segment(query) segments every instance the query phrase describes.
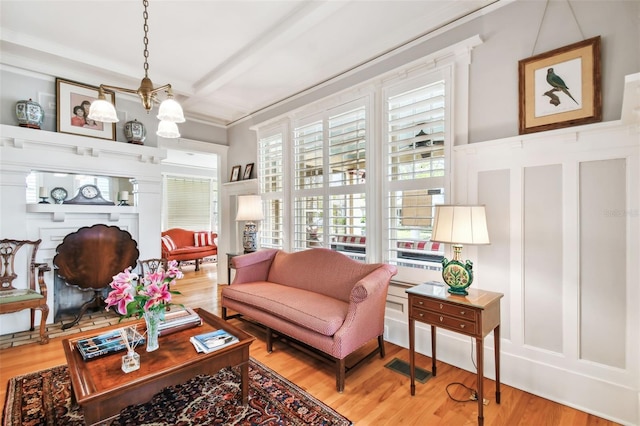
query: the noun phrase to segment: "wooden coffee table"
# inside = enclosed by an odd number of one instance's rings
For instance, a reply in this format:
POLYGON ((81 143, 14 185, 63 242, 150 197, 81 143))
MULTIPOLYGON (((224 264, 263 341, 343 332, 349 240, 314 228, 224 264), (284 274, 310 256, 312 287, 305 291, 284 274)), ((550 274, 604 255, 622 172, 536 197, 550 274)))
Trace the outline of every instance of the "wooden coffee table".
MULTIPOLYGON (((255 338, 203 309, 195 309, 204 322, 202 326, 179 331, 159 338, 160 348, 152 352, 146 352, 144 344, 135 349, 140 356, 140 369, 130 373, 124 373, 121 368, 121 358, 126 352, 119 352, 85 362, 76 347, 76 342, 81 339, 101 334, 109 330, 123 327, 132 323, 122 324, 90 331, 62 340, 71 380, 72 396, 83 409, 86 425, 92 425, 106 420, 117 415, 125 407, 146 402, 165 387, 183 383, 199 374, 215 375, 221 368, 232 366, 240 366, 241 374, 241 395, 243 405, 248 403, 248 375, 249 347, 255 338), (239 342, 208 354, 197 353, 189 339, 192 336, 216 329, 223 329, 239 338, 239 342)), ((144 330, 144 321, 140 320, 138 324, 138 330, 144 330)))

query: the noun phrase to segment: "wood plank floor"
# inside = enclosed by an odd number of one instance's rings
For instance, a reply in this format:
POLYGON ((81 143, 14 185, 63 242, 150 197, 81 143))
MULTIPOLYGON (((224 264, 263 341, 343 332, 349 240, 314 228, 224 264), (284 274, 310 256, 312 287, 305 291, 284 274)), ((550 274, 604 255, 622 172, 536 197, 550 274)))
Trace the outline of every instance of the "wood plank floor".
MULTIPOLYGON (((347 376, 344 394, 335 391, 335 377, 331 366, 282 343, 275 342, 273 353, 266 353, 264 334, 261 329, 245 321, 233 320, 234 324, 255 335, 257 339, 251 347, 251 356, 273 369, 311 394, 337 410, 358 425, 477 425, 477 402, 456 402, 449 398, 446 391, 447 385, 458 382, 475 389, 476 378, 474 374, 443 363, 438 364, 438 376, 422 384, 416 382, 416 395, 411 398, 408 378, 384 366, 396 357, 408 362, 408 350, 386 342, 386 358, 374 357, 347 376)), ((493 392, 494 382, 486 378, 484 386, 490 403, 484 409, 485 425, 616 425, 611 422, 502 384, 501 404, 496 404, 493 392)), ((63 364, 65 360, 60 337, 54 337, 48 345, 30 344, 0 349, 0 400, 5 400, 7 382, 11 377, 63 364)), ((195 273, 192 267, 185 267, 185 276, 174 288, 182 293, 175 301, 193 307, 198 306, 220 315, 219 290, 215 264, 208 264, 195 273)), ((451 386, 452 396, 458 399, 467 399, 470 393, 461 386, 451 386)), ((417 354, 417 364, 430 369, 430 358, 417 354)))

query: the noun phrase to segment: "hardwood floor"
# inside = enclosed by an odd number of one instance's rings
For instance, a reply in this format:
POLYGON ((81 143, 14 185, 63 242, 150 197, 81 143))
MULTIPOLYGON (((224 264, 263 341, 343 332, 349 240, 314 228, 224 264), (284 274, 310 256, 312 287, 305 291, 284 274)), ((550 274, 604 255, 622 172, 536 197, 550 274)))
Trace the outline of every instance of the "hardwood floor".
MULTIPOLYGON (((251 347, 251 356, 273 369, 311 394, 329 405, 359 425, 477 425, 477 402, 456 402, 449 398, 446 391, 447 385, 458 382, 474 389, 476 378, 474 374, 443 363, 438 363, 438 376, 429 380, 424 384, 416 383, 416 396, 410 397, 409 378, 384 367, 396 357, 408 362, 408 349, 386 342, 386 358, 374 357, 348 375, 344 393, 337 393, 335 389, 335 377, 331 366, 289 346, 275 341, 273 353, 266 352, 264 335, 260 328, 241 320, 232 320, 234 324, 255 335, 257 339, 251 347)), ((493 393, 494 382, 485 378, 485 397, 490 402, 484 409, 485 425, 612 425, 616 424, 597 417, 527 393, 506 385, 501 386, 501 404, 496 404, 493 393)), ((47 345, 29 344, 0 350, 0 399, 4 402, 7 382, 11 377, 63 364, 65 360, 60 337, 55 337, 47 345)), ((192 308, 198 306, 220 315, 219 290, 215 265, 206 264, 197 273, 190 267, 185 268, 185 277, 173 288, 183 293, 174 300, 192 308)), ((467 399, 470 393, 461 386, 451 386, 450 392, 455 399, 467 399)), ((431 364, 428 357, 416 354, 417 365, 429 368, 431 364)))

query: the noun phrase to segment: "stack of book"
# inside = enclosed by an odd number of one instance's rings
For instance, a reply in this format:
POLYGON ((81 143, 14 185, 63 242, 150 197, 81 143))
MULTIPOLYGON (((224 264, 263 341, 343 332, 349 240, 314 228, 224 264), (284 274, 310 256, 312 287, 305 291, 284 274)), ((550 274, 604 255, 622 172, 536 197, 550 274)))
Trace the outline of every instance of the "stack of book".
MULTIPOLYGON (((78 351, 85 361, 105 355, 124 350, 127 346, 124 340, 120 329, 116 329, 106 333, 92 337, 78 340, 76 344, 78 351)), ((146 341, 144 337, 132 327, 124 328, 128 340, 134 347, 146 341)))
POLYGON ((198 314, 190 308, 172 308, 171 311, 165 313, 165 318, 159 325, 159 335, 161 336, 170 334, 182 330, 202 325, 202 320, 198 314))
POLYGON ((193 344, 197 352, 202 353, 209 353, 233 344, 239 341, 238 338, 227 332, 224 330, 220 329, 210 332, 197 335, 190 338, 191 343, 193 344))

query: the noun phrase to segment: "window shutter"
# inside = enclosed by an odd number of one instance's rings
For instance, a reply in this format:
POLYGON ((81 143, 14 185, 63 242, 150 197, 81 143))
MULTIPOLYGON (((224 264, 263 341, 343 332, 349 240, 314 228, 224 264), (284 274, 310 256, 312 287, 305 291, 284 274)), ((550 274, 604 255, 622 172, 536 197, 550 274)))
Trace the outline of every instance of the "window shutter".
POLYGON ((192 178, 175 176, 166 176, 165 181, 166 185, 167 203, 167 228, 181 228, 196 231, 212 231, 211 227, 212 219, 211 215, 214 197, 211 180, 207 179, 192 178))
POLYGON ((283 221, 284 213, 283 199, 284 193, 284 168, 283 141, 282 132, 268 137, 260 138, 258 145, 258 178, 263 202, 265 217, 261 222, 259 235, 261 248, 283 248, 284 240, 284 225, 283 221))

